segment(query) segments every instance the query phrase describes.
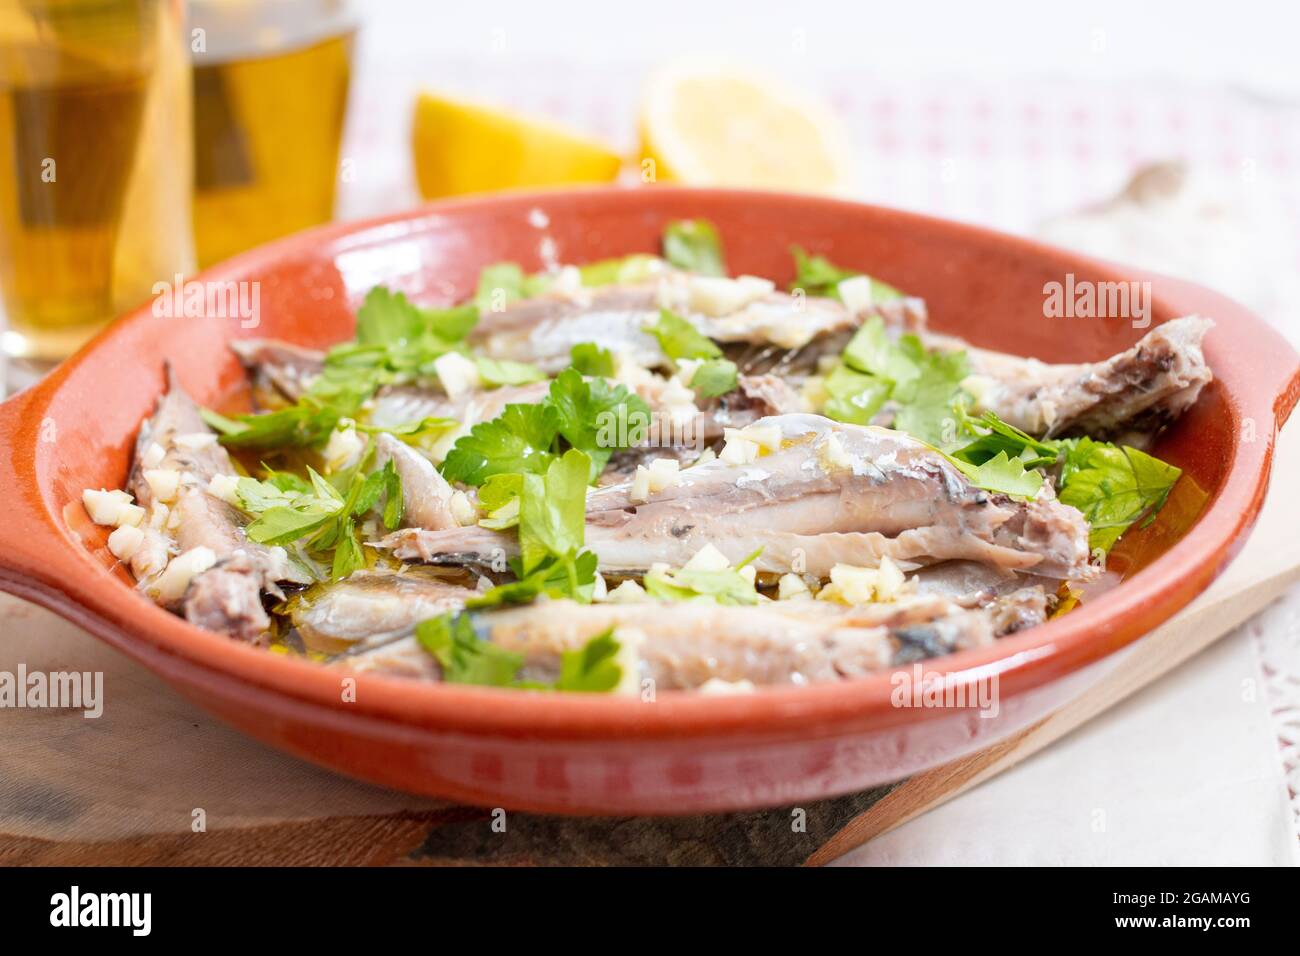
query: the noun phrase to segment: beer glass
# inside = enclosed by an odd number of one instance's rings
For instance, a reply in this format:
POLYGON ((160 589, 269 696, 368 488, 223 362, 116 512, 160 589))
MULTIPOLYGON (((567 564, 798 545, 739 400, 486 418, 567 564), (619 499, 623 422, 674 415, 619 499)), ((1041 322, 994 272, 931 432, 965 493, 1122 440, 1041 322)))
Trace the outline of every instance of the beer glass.
POLYGON ((155 284, 190 270, 193 264, 189 198, 192 178, 189 68, 184 34, 184 4, 178 0, 0 0, 0 283, 7 325, 1 346, 7 355, 44 361, 64 358, 112 316, 147 299, 155 284))
POLYGON ((202 267, 269 240, 332 218, 336 185, 340 177, 339 154, 348 96, 354 28, 348 5, 340 0, 190 0, 191 49, 194 67, 195 161, 193 216, 198 259, 202 267))

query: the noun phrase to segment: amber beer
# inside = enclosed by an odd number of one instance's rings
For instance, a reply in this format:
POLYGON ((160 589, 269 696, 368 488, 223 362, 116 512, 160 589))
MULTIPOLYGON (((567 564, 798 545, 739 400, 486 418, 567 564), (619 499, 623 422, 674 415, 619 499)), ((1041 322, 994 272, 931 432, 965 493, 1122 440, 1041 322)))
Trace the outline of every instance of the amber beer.
POLYGON ((190 0, 191 51, 194 65, 195 165, 193 212, 196 245, 200 266, 219 261, 257 244, 331 219, 339 175, 339 151, 347 105, 354 26, 343 0, 275 0, 266 3, 235 0, 190 0))
POLYGON ((177 0, 0 0, 0 284, 8 327, 2 345, 9 355, 40 359, 61 359, 112 316, 147 299, 156 279, 193 268, 189 213, 190 157, 189 88, 183 31, 183 5, 177 0))

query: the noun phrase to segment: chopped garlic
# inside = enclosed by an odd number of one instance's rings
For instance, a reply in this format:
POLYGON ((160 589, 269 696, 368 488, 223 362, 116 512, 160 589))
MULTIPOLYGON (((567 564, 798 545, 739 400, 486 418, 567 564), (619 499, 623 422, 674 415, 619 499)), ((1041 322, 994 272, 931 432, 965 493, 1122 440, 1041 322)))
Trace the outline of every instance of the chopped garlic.
POLYGON ((139 549, 144 540, 144 532, 135 526, 125 525, 114 530, 109 536, 107 544, 109 551, 121 561, 129 561, 139 549))
POLYGON ((736 429, 724 428, 725 445, 718 459, 728 464, 737 465, 751 464, 756 461, 759 456, 759 446, 742 435, 741 431, 736 429))
POLYGON ((550 291, 569 298, 573 298, 582 295, 584 290, 580 271, 578 267, 573 265, 566 265, 561 268, 550 287, 550 291))
POLYGON ((175 499, 179 487, 180 475, 178 471, 167 469, 145 469, 142 474, 154 497, 158 500, 164 502, 170 502, 175 499))
POLYGON ((841 301, 850 312, 855 315, 870 308, 872 304, 872 293, 871 280, 865 276, 857 276, 848 279, 842 280, 837 287, 841 301))
POLYGON ((831 583, 819 593, 819 598, 826 600, 836 600, 848 604, 862 604, 871 603, 874 597, 878 574, 875 569, 859 567, 843 564, 836 564, 831 571, 831 583))
POLYGON ((175 531, 179 529, 182 519, 182 512, 179 508, 171 510, 167 517, 165 526, 167 531, 175 531))
POLYGON ((826 387, 826 380, 824 376, 818 375, 808 376, 803 384, 799 393, 801 399, 809 409, 822 410, 831 397, 826 387))
POLYGON ((827 463, 834 467, 851 469, 853 465, 853 460, 845 450, 837 435, 830 433, 822 445, 822 449, 827 463))
POLYGON ((328 441, 322 453, 327 471, 336 471, 350 466, 359 459, 365 448, 365 441, 358 433, 351 423, 344 420, 331 433, 328 441))
POLYGON ((614 630, 613 638, 619 644, 614 659, 620 668, 620 682, 612 689, 613 693, 625 696, 636 696, 640 691, 640 648, 646 639, 645 634, 638 629, 627 627, 619 627, 614 630))
POLYGON ((594 577, 592 596, 592 600, 596 602, 604 600, 608 592, 607 584, 603 576, 597 572, 594 577))
POLYGON ((878 570, 878 578, 876 586, 877 598, 883 601, 891 601, 896 599, 904 590, 906 579, 901 569, 887 556, 882 556, 878 570))
POLYGON ((141 457, 141 463, 144 468, 157 468, 161 463, 165 457, 165 451, 162 446, 155 442, 150 442, 141 457))
POLYGON ((788 573, 781 576, 778 582, 778 600, 789 600, 808 597, 811 593, 806 583, 801 576, 793 573, 788 573))
POLYGON ((730 560, 711 543, 707 543, 694 554, 681 569, 685 571, 718 571, 730 568, 730 560))
POLYGON ((628 495, 630 501, 634 503, 643 503, 648 501, 650 493, 650 474, 648 469, 641 465, 637 465, 628 495))
POLYGON ((764 426, 755 424, 744 428, 741 433, 746 439, 753 442, 765 451, 770 452, 780 451, 783 438, 781 426, 773 425, 764 426))
POLYGON ((831 570, 831 582, 817 596, 819 600, 831 600, 849 604, 861 604, 875 602, 893 602, 908 590, 905 576, 895 563, 887 557, 882 557, 879 568, 866 568, 837 563, 831 570))
POLYGON ((175 446, 195 451, 210 447, 216 444, 218 440, 218 435, 210 433, 194 433, 174 436, 172 442, 175 446))
POLYGON ((170 510, 167 505, 161 502, 154 502, 149 512, 147 524, 150 529, 155 530, 161 530, 167 525, 170 515, 170 510))
POLYGON ((238 488, 239 476, 226 474, 216 474, 210 480, 206 490, 210 495, 233 505, 239 506, 238 488))
POLYGON ((478 510, 465 492, 460 490, 455 490, 449 500, 449 509, 451 514, 461 527, 477 524, 479 516, 478 510))
POLYGON ((172 559, 153 584, 153 588, 156 592, 159 599, 165 602, 175 601, 182 597, 194 577, 212 567, 216 562, 215 553, 209 548, 201 546, 190 549, 172 559))
POLYGON ((132 503, 133 497, 125 492, 118 490, 111 491, 87 489, 83 493, 83 505, 94 523, 104 526, 138 525, 146 515, 144 509, 132 503))
POLYGON ((756 584, 757 570, 753 564, 748 564, 738 569, 739 575, 752 585, 756 584))
POLYGON ((729 681, 715 677, 706 681, 698 687, 697 692, 702 695, 713 696, 722 696, 742 694, 753 694, 756 690, 755 684, 747 679, 736 681, 729 681))
POLYGON ((636 581, 629 579, 624 581, 615 588, 609 591, 604 598, 604 603, 644 603, 648 598, 647 593, 636 581))
POLYGON ((680 461, 674 458, 660 458, 652 461, 647 468, 649 491, 654 493, 679 484, 681 480, 680 461))
POLYGON ((704 364, 704 360, 688 359, 683 358, 675 361, 676 367, 676 371, 673 378, 688 387, 698 371, 700 367, 704 364))
POLYGON ((668 381, 658 396, 658 403, 662 406, 695 405, 696 393, 678 378, 673 378, 668 381))
POLYGON ((987 376, 973 374, 965 377, 960 384, 962 389, 971 395, 973 409, 989 408, 991 394, 996 391, 998 386, 995 380, 987 376))
POLYGON ((758 299, 771 293, 775 287, 773 281, 753 276, 743 275, 734 279, 721 277, 691 276, 687 281, 688 307, 711 317, 724 316, 736 312, 758 299))
POLYGON ((706 448, 700 455, 689 467, 693 467, 701 465, 705 465, 717 460, 718 457, 712 448, 706 448))
POLYGON ((613 377, 614 382, 624 385, 631 391, 638 392, 642 389, 655 385, 660 381, 659 377, 633 360, 627 355, 623 353, 615 353, 615 371, 613 377))
POLYGON ((456 352, 448 352, 434 360, 433 367, 446 393, 453 398, 458 398, 467 393, 479 389, 482 384, 476 364, 471 360, 456 352))

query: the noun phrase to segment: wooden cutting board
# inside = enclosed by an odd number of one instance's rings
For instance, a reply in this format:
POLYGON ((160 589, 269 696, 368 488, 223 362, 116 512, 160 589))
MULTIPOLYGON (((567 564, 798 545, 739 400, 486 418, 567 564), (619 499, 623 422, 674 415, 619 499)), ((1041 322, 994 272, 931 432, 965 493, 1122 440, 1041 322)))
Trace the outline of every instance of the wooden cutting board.
POLYGON ((679 818, 583 819, 509 813, 503 833, 491 810, 449 805, 361 784, 301 762, 242 737, 175 694, 153 675, 67 622, 18 599, 0 594, 0 669, 103 671, 105 711, 99 719, 85 719, 80 711, 0 709, 0 864, 754 864, 783 865, 824 863, 1016 764, 1181 663, 1241 623, 1300 580, 1300 500, 1291 492, 1300 482, 1300 430, 1293 429, 1279 444, 1271 494, 1247 547, 1210 589, 1172 620, 1123 652, 1127 660, 1079 698, 1037 724, 988 750, 895 784, 797 808, 679 818))

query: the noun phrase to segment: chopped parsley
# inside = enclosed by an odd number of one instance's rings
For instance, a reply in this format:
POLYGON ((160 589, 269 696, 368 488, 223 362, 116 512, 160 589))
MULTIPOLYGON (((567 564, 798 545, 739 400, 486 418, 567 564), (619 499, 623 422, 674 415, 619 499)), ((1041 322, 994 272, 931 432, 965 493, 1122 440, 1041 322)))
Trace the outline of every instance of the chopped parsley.
MULTIPOLYGON (((839 282, 863 275, 861 272, 840 268, 821 255, 811 255, 798 246, 791 246, 791 252, 795 260, 796 276, 790 287, 791 291, 801 289, 808 295, 840 299, 839 282)), ((896 288, 873 277, 868 277, 871 288, 871 302, 879 302, 903 298, 904 294, 896 288)))
POLYGON ((684 271, 707 276, 726 276, 727 272, 721 240, 715 226, 705 219, 672 221, 665 229, 662 240, 664 258, 673 266, 684 271))

